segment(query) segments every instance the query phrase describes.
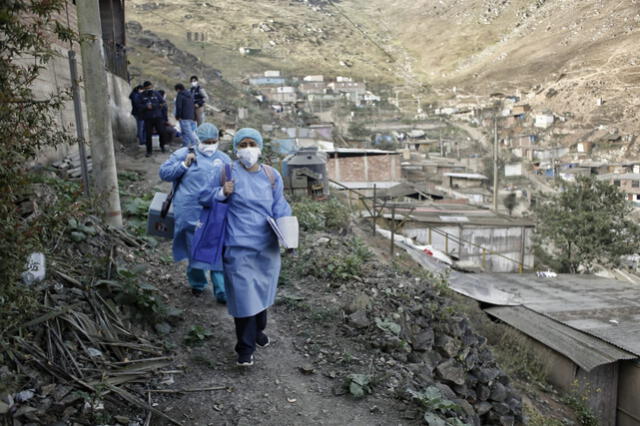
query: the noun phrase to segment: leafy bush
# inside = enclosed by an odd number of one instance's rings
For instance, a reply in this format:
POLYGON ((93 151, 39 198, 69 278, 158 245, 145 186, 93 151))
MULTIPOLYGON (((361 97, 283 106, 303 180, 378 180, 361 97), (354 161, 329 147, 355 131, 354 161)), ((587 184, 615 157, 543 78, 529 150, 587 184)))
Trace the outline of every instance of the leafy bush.
MULTIPOLYGON (((0 329, 6 330, 8 325, 18 323, 21 317, 28 314, 34 302, 22 286, 16 285, 26 257, 30 251, 40 250, 53 245, 51 235, 60 228, 46 228, 49 223, 65 213, 45 205, 40 216, 27 221, 23 219, 19 204, 25 200, 25 194, 34 185, 34 177, 26 168, 36 157, 41 150, 72 142, 72 138, 57 124, 59 111, 68 97, 66 93, 55 93, 48 95, 36 95, 32 90, 32 84, 56 53, 52 42, 54 38, 67 42, 77 37, 70 29, 54 19, 58 12, 63 12, 66 0, 37 1, 33 0, 14 0, 0 3, 0 33, 2 37, 2 53, 0 57, 0 132, 2 139, 0 146, 0 233, 3 239, 0 249, 0 274, 3 284, 0 288, 0 301, 3 311, 0 322, 0 329)), ((57 199, 61 204, 66 200, 57 199)), ((75 201, 66 204, 73 205, 75 201)))
POLYGON ((315 201, 307 199, 292 203, 293 214, 297 216, 300 226, 301 231, 309 232, 322 231, 326 232, 339 230, 345 227, 349 222, 350 213, 347 207, 335 198, 324 201, 315 201))

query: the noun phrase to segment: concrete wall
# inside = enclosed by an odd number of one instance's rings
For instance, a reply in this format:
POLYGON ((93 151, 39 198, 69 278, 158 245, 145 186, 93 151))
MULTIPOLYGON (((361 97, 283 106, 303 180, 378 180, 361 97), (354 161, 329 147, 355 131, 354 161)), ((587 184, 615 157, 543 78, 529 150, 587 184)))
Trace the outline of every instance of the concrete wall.
MULTIPOLYGON (((134 143, 136 132, 136 122, 130 114, 131 107, 128 97, 131 89, 128 82, 108 72, 108 80, 110 92, 109 103, 111 107, 112 125, 114 137, 114 142, 118 142, 123 144, 134 143)), ((69 44, 64 44, 57 40, 52 40, 52 47, 57 53, 40 73, 39 77, 34 83, 32 89, 36 98, 41 99, 50 97, 53 93, 66 91, 70 93, 71 81, 68 56, 69 44)), ((57 120, 60 128, 65 130, 75 137, 77 133, 73 103, 70 98, 57 114, 57 120)), ((70 146, 66 145, 53 149, 44 149, 35 161, 42 164, 61 159, 66 156, 77 152, 77 145, 70 146)), ((69 0, 66 8, 53 17, 74 30, 77 28, 76 8, 69 0)), ((79 46, 75 43, 73 48, 76 52, 77 67, 80 78, 82 81, 82 66, 79 46)), ((84 118, 85 138, 88 134, 86 111, 84 100, 84 89, 81 87, 82 109, 84 118)), ((33 58, 23 58, 22 63, 29 64, 33 62, 33 58)))
POLYGON ((367 182, 398 181, 401 177, 401 168, 399 155, 394 154, 376 155, 369 156, 365 155, 342 157, 337 157, 332 153, 327 165, 329 178, 340 181, 347 182, 367 182))
POLYGON ((486 271, 497 272, 519 272, 519 263, 523 260, 523 269, 532 269, 534 262, 532 236, 533 230, 522 227, 496 227, 454 224, 450 225, 432 225, 440 232, 429 231, 429 226, 423 223, 407 223, 404 228, 404 234, 409 237, 414 238, 421 244, 429 244, 437 249, 459 258, 459 263, 463 266, 471 268, 482 268, 486 271), (443 231, 462 243, 458 243, 451 238, 447 238, 439 233, 443 231), (483 254, 481 247, 486 249, 487 253, 483 254), (522 255, 524 237, 524 258, 522 255), (500 255, 490 254, 489 251, 500 255))

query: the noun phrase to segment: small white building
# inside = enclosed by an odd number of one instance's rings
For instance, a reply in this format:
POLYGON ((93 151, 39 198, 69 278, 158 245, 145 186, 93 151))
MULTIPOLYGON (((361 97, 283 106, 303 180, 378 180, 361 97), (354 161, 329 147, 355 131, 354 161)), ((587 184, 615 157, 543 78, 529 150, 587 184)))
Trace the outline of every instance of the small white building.
POLYGON ((324 79, 323 75, 311 75, 303 77, 303 81, 306 82, 323 82, 324 80, 324 79))
POLYGON ((353 82, 353 80, 351 77, 337 76, 336 78, 336 82, 340 83, 349 82, 353 82))
POLYGON ((539 114, 535 116, 534 128, 535 127, 545 129, 546 129, 553 125, 554 121, 554 116, 551 114, 539 114))
POLYGON ((276 70, 269 70, 264 72, 264 77, 280 77, 280 71, 276 70))

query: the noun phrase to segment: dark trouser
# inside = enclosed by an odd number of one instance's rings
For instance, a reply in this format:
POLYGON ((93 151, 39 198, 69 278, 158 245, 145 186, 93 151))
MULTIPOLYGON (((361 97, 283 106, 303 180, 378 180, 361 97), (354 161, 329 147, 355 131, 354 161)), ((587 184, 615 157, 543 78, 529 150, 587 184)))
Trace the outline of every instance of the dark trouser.
POLYGON ((267 321, 267 309, 251 317, 238 318, 234 318, 237 339, 237 343, 235 349, 239 356, 253 354, 256 348, 256 338, 261 335, 266 327, 267 321))
POLYGON ((146 136, 146 149, 148 154, 152 154, 152 140, 153 130, 155 130, 159 136, 161 149, 164 151, 165 139, 165 129, 164 120, 161 116, 160 118, 153 118, 144 120, 146 136))
POLYGON ((137 128, 137 133, 138 141, 140 145, 144 145, 146 142, 146 134, 145 129, 144 120, 136 118, 137 128))

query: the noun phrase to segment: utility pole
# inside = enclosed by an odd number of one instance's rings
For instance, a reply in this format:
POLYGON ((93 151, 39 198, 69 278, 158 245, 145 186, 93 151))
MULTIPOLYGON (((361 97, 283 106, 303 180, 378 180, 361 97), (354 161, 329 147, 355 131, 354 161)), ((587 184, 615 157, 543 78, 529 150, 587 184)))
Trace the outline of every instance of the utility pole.
POLYGON ((496 214, 498 211, 498 138, 497 115, 497 111, 494 117, 494 138, 493 173, 493 209, 496 214))
POLYGON ((78 146, 80 159, 81 171, 83 182, 83 192, 86 197, 90 197, 90 185, 88 168, 86 154, 85 144, 84 125, 81 104, 80 87, 77 69, 76 52, 70 49, 68 53, 70 68, 70 74, 72 85, 72 94, 78 141, 78 146))
POLYGON ((104 59, 102 55, 102 33, 98 0, 84 0, 76 3, 77 11, 84 81, 85 97, 89 130, 89 136, 93 165, 93 182, 95 193, 104 201, 104 217, 107 224, 114 226, 122 226, 122 214, 120 204, 113 138, 111 124, 111 118, 109 102, 105 102, 109 97, 108 85, 104 59))

